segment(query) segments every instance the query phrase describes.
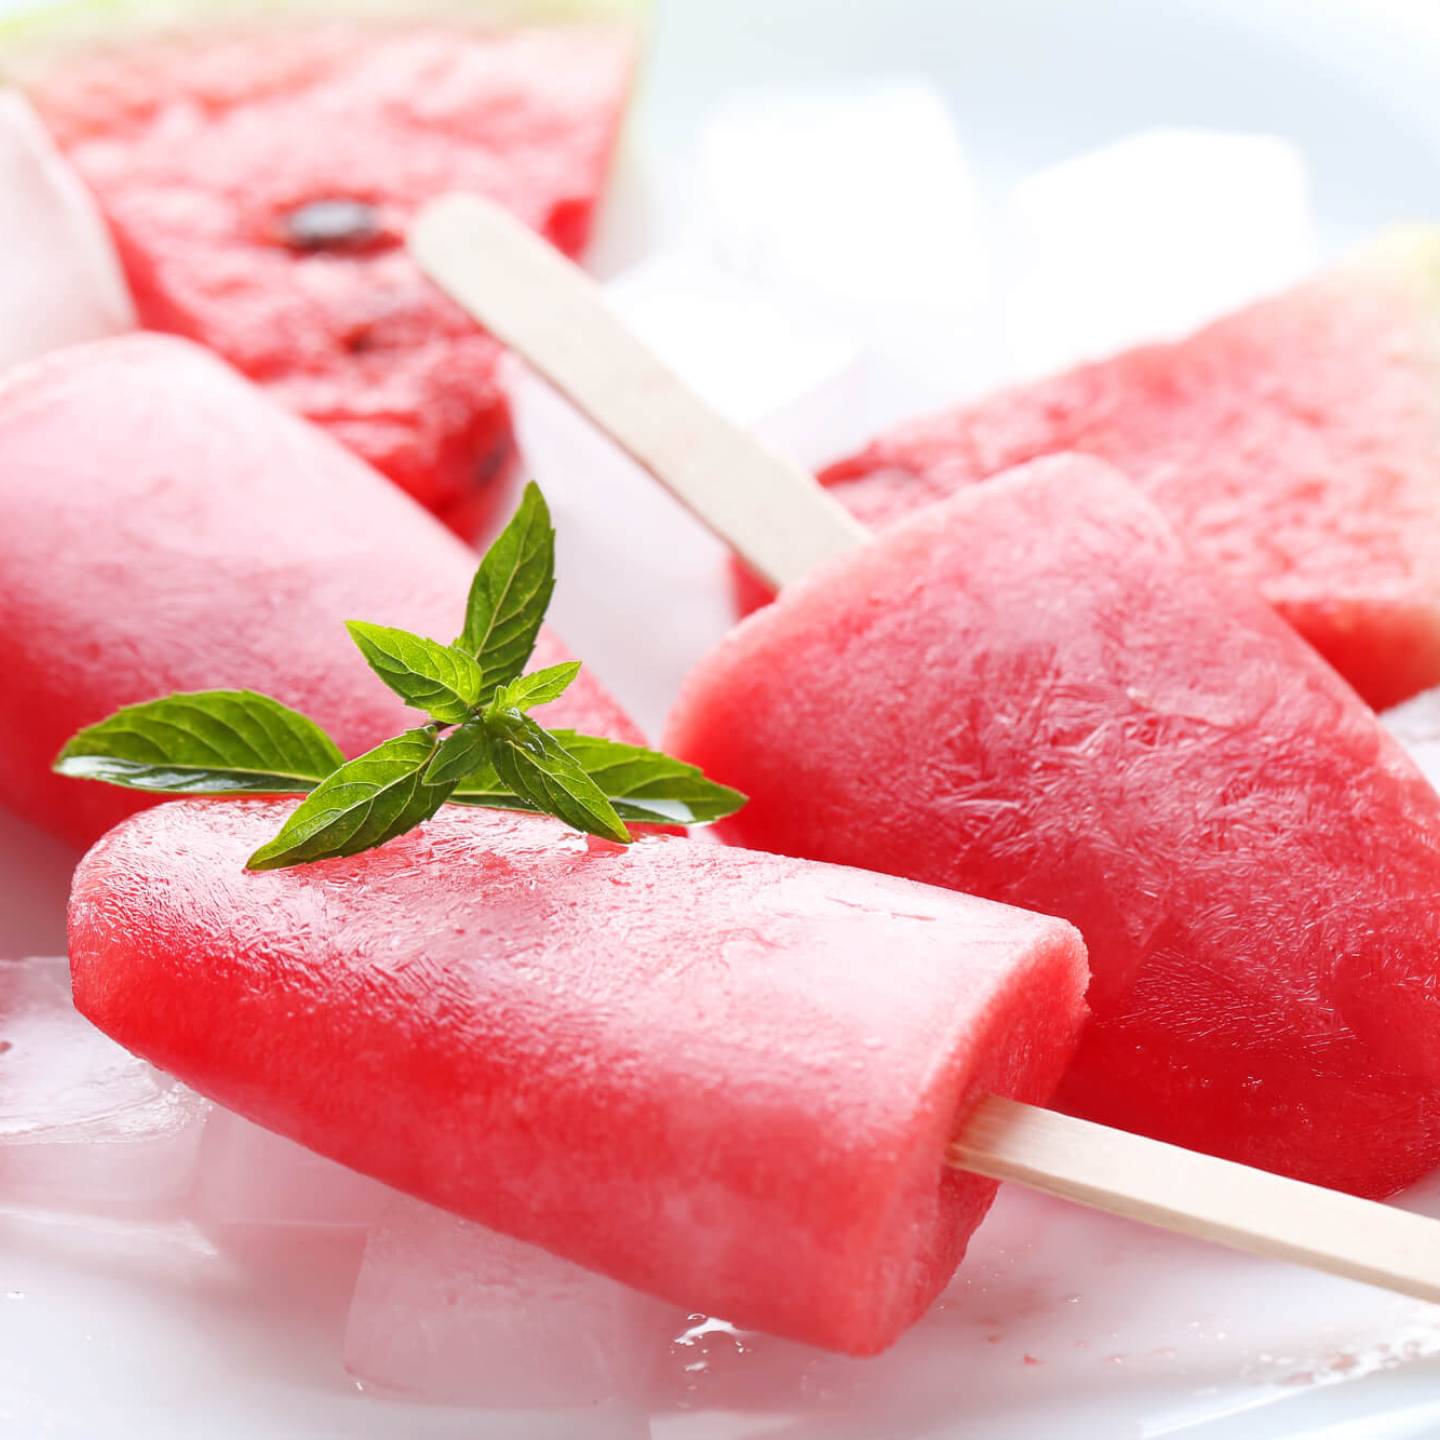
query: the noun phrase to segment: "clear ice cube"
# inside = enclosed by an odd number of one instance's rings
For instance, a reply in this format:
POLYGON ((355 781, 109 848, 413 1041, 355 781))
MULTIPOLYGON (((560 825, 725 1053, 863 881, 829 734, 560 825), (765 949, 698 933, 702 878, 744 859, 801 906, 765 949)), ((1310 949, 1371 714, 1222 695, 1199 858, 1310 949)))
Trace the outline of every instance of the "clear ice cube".
POLYGON ((67 963, 63 957, 0 961, 0 1205, 125 1212, 177 1204, 190 1189, 207 1104, 197 1096, 107 1038, 72 1007, 67 963))
POLYGON ((396 1198, 370 1236, 352 1304, 345 1342, 346 1366, 360 1381, 419 1398, 499 1409, 542 1409, 608 1403, 643 1408, 655 1365, 664 1357, 676 1318, 674 1310, 602 1276, 414 1200, 396 1198))
POLYGON ((956 394, 991 377, 990 264, 978 188, 942 92, 927 80, 899 76, 845 89, 739 93, 720 106, 703 127, 698 165, 697 238, 722 272, 850 328, 877 356, 882 379, 867 398, 865 424, 873 430, 907 413, 951 401, 956 394))
POLYGON ((1020 373, 1043 373, 1145 341, 1178 337, 1217 316, 1300 280, 1316 263, 1317 241, 1304 154, 1291 141, 1268 135, 1168 129, 1140 132, 1032 175, 1013 189, 1009 207, 1009 350, 1020 373))
POLYGON ((5 223, 0 253, 0 369, 61 346, 112 334, 135 327, 136 317, 108 232, 82 182, 58 151, 35 112, 18 92, 0 92, 0 195, 4 195, 5 223))

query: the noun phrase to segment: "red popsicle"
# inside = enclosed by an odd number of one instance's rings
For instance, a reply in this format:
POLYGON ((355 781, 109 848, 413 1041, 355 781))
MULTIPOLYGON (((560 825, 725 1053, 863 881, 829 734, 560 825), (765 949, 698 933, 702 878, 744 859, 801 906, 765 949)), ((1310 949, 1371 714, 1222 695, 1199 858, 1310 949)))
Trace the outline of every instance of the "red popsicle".
POLYGON ((1091 947, 1096 1018, 1065 1092, 1074 1108, 1115 1124, 1363 1193, 1387 1194, 1440 1162, 1440 801, 1354 693, 1251 592, 1208 570, 1179 545, 1156 510, 1106 465, 1073 456, 965 492, 867 547, 865 532, 809 479, 698 403, 605 309, 591 283, 496 209, 473 197, 449 197, 422 215, 411 243, 429 271, 775 583, 798 582, 773 607, 751 618, 698 667, 675 717, 671 744, 752 798, 729 832, 751 844, 903 873, 1058 912, 1079 923, 1091 947))
POLYGON ((1064 1066, 1083 1015, 1084 949, 1065 923, 897 879, 658 836, 622 850, 537 817, 447 809, 424 827, 365 855, 278 872, 246 873, 245 860, 291 808, 283 802, 188 801, 156 807, 118 827, 81 862, 72 896, 70 946, 78 1008, 121 1043, 235 1110, 387 1183, 690 1307, 833 1348, 868 1354, 892 1342, 944 1286, 993 1196, 993 1182, 945 1170, 946 1149, 968 1107, 984 1093, 1043 1101, 1064 1066))
MULTIPOLYGON (((172 691, 249 686, 314 716, 350 755, 403 731, 415 716, 375 680, 342 622, 360 616, 442 637, 459 631, 476 557, 441 525, 324 434, 275 407, 233 371, 186 341, 137 334, 59 352, 0 380, 0 667, 0 802, 82 844, 149 801, 137 792, 76 783, 50 773, 55 754, 74 732, 126 705, 172 691)), ((548 712, 553 723, 636 742, 635 728, 587 671, 548 712)), ((546 632, 535 654, 537 667, 566 658, 561 643, 546 632)))
POLYGON ((1146 501, 1098 461, 1058 456, 918 513, 845 562, 815 573, 733 632, 691 675, 669 725, 668 746, 752 798, 723 831, 736 842, 897 873, 1065 916, 1079 926, 1091 951, 1093 1020, 1057 1100, 1077 1114, 1323 1184, 1385 1195, 1440 1164, 1440 819, 1434 791, 1345 683, 1263 604, 1190 558, 1146 501))

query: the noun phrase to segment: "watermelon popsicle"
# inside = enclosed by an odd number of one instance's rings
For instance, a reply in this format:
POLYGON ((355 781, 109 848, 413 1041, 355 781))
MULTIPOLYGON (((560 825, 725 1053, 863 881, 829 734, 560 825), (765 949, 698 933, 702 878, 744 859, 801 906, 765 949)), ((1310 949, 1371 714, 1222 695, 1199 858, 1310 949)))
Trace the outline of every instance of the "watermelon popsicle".
POLYGON ((1084 948, 1065 923, 887 877, 658 836, 624 848, 589 841, 542 817, 448 809, 424 827, 363 856, 263 874, 246 873, 246 858, 291 808, 282 802, 179 801, 146 811, 115 829, 81 862, 71 899, 70 944, 77 1007, 116 1040, 242 1114, 389 1184, 667 1298, 817 1344, 866 1354, 893 1341, 946 1283, 995 1188, 988 1180, 945 1172, 943 1158, 960 1114, 983 1093, 1044 1100, 1066 1061, 1083 1013, 1084 948))
MULTIPOLYGON (((0 503, 7 518, 0 553, 0 651, 8 680, 0 690, 0 802, 79 843, 88 843, 148 799, 134 791, 71 783, 50 771, 55 754, 75 730, 163 691, 248 686, 310 711, 351 755, 405 729, 405 704, 378 686, 341 622, 366 613, 428 633, 451 634, 459 627, 475 556, 431 517, 318 430, 284 413, 234 372, 188 341, 135 334, 64 350, 10 373, 0 384, 0 503)), ((552 709, 558 723, 628 741, 639 740, 633 725, 586 671, 552 709)), ((535 655, 542 666, 565 658, 564 647, 547 631, 535 655)))
POLYGON ((639 6, 581 2, 561 20, 543 3, 511 8, 504 25, 487 6, 432 3, 174 3, 116 0, 5 22, 3 69, 27 88, 57 141, 97 199, 116 241, 143 325, 205 343, 293 410, 320 425, 420 501, 465 528, 496 504, 511 453, 507 410, 494 375, 501 353, 425 283, 400 247, 402 228, 419 202, 453 185, 473 186, 499 199, 570 254, 583 250, 608 172, 636 61, 639 6))
POLYGON ((459 197, 431 209, 411 242, 436 276, 775 582, 820 573, 731 636, 697 671, 673 721, 674 746, 752 799, 727 832, 744 843, 892 871, 1064 915, 1079 924, 1091 948, 1093 1020, 1060 1098, 1079 1114, 1280 1172, 1371 1195, 1390 1193, 1440 1163, 1440 995, 1433 897, 1440 886, 1440 802, 1354 694, 1255 597, 1207 570, 1180 547, 1152 507, 1099 462, 1067 458, 965 494, 854 555, 865 534, 809 481, 702 408, 597 305, 586 282, 483 203, 459 197))
POLYGON ((284 801, 190 801, 156 807, 120 824, 80 864, 69 914, 76 1005, 121 1043, 251 1118, 398 1188, 680 1304, 839 1350, 868 1355, 890 1344, 946 1283, 999 1180, 1009 1178, 1101 1208, 1440 1300, 1440 1228, 1436 1222, 1036 1109, 1063 1067, 1084 1015, 1085 953, 1065 922, 893 877, 655 835, 627 849, 570 833, 549 818, 454 809, 366 854, 254 875, 245 858, 290 810, 284 801))

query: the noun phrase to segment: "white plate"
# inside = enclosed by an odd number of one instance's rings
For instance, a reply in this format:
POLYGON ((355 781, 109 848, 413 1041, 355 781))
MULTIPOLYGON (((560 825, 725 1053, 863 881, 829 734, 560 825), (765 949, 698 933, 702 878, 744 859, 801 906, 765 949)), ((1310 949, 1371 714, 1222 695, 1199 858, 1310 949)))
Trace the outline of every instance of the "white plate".
MULTIPOLYGON (((1440 1312, 1355 1286, 1262 1264, 1011 1192, 979 1234, 970 1263, 935 1313, 889 1356, 862 1364, 717 1331, 674 1350, 649 1426, 654 1436, 897 1439, 910 1436, 1034 1440, 1074 1435, 1192 1437, 1196 1440, 1415 1440, 1440 1433, 1440 1312)), ((1297 0, 1004 0, 671 0, 665 4, 628 164, 608 213, 596 263, 611 271, 673 241, 687 226, 696 135, 717 102, 736 86, 812 90, 922 74, 941 88, 961 130, 983 199, 995 201, 1023 176, 1133 131, 1163 125, 1274 133, 1296 141, 1310 160, 1323 249, 1333 251, 1387 220, 1434 213, 1440 132, 1440 12, 1430 3, 1297 0)), ((0 1436, 167 1440, 189 1437, 442 1437, 644 1435, 642 1415, 504 1416, 384 1401, 360 1392, 339 1367, 340 1327, 359 1255, 355 1238, 298 1234, 280 1242, 219 1244, 180 1222, 141 1227, 11 1214, 0 1218, 0 1436)), ((0 954, 59 948, 68 855, 61 848, 0 817, 0 954)), ((614 674, 618 689, 643 688, 641 674, 614 674)))

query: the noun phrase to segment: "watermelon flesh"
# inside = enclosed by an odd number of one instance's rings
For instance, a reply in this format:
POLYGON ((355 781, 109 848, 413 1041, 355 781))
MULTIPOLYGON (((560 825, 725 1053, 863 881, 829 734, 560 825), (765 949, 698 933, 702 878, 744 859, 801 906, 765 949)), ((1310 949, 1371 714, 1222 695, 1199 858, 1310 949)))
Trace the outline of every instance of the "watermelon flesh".
POLYGON ((199 26, 190 34, 82 50, 45 69, 30 90, 58 142, 95 193, 114 235, 143 324, 207 344, 294 411, 318 423, 428 507, 470 520, 493 497, 510 450, 509 420, 495 374, 500 349, 419 274, 402 247, 405 225, 423 202, 450 189, 479 191, 503 202, 572 256, 583 247, 610 160, 634 65, 634 35, 624 24, 564 24, 491 32, 436 22, 330 21, 199 26))
MULTIPOLYGON (((344 619, 366 618, 446 639, 459 632, 476 556, 440 524, 318 430, 286 414, 219 361, 184 340, 136 333, 60 351, 0 380, 0 666, 0 802, 83 845, 148 801, 139 793, 57 777, 49 767, 69 736, 122 706, 174 691, 247 687, 268 693, 316 718, 347 754, 359 753, 414 724, 416 717, 375 678, 343 628, 344 619)), ((547 713, 552 723, 635 742, 641 737, 602 688, 585 673, 547 713)), ((562 644, 546 632, 537 647, 536 666, 566 658, 562 644)))
POLYGON ((1067 1061, 1083 1015, 1084 948, 1065 923, 897 879, 658 835, 626 848, 589 840, 544 817, 448 808, 425 826, 363 856, 259 875, 244 872, 245 857, 278 828, 292 806, 278 801, 180 801, 143 811, 103 838, 78 867, 69 914, 76 1007, 121 1044, 250 1119, 401 1190, 680 1305, 837 1350, 869 1354, 891 1343, 944 1286, 993 1196, 993 1183, 944 1169, 944 1149, 970 1102, 988 1092, 1043 1102, 1067 1061))
POLYGON ((1440 800, 1351 689, 1262 602, 1189 556, 1152 506, 1103 463, 1079 457, 1052 457, 918 513, 851 557, 796 585, 733 632, 692 674, 672 716, 668 746, 751 798, 722 831, 737 843, 889 872, 1064 916, 1079 927, 1091 952, 1093 1020, 1056 1100, 1079 1115, 1311 1181, 1375 1196, 1398 1190, 1440 1163, 1440 800))
MULTIPOLYGON (((1440 226, 1395 231, 1341 267, 1280 297, 1251 306, 1178 343, 1148 346, 904 426, 830 468, 821 478, 866 523, 881 529, 915 509, 1033 458, 1063 451, 1086 453, 1114 464, 1149 495, 1188 545, 1262 593, 1377 709, 1440 682, 1440 226)), ((747 608, 766 597, 746 580, 741 601, 747 608)))

